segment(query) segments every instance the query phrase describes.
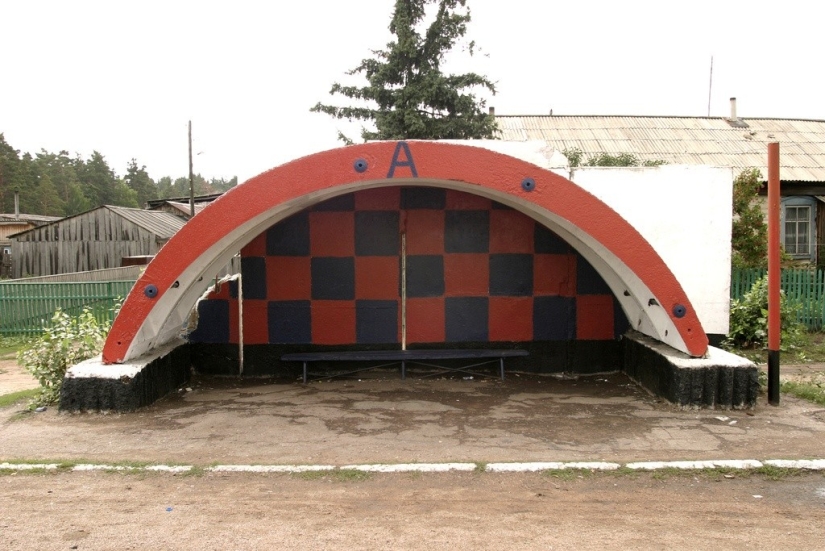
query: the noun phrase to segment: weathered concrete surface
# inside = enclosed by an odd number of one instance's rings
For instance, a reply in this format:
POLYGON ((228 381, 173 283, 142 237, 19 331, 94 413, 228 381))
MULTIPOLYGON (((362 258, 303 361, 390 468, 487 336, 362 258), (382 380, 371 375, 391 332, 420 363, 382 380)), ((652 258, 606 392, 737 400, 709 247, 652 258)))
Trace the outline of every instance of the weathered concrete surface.
POLYGON ((178 340, 160 347, 149 354, 135 361, 117 365, 104 365, 100 356, 83 362, 70 368, 66 374, 61 390, 60 401, 60 409, 66 411, 96 411, 105 410, 128 412, 147 405, 168 394, 187 381, 191 375, 188 346, 182 341, 178 340))
POLYGON ((632 379, 654 394, 682 407, 705 408, 749 408, 755 404, 759 393, 758 372, 757 366, 751 361, 711 346, 705 358, 692 358, 662 343, 631 330, 623 338, 624 350, 623 371, 632 379))
POLYGON ((763 394, 751 410, 693 410, 680 408, 653 397, 621 373, 567 379, 535 374, 510 374, 505 381, 493 379, 398 380, 396 374, 371 373, 369 378, 305 384, 197 377, 184 389, 130 414, 66 414, 49 409, 46 413, 17 415, 20 408, 0 410, 0 460, 83 459, 90 461, 140 461, 194 464, 328 464, 471 461, 486 462, 527 461, 616 461, 820 458, 825 440, 825 408, 785 396, 780 407, 769 407, 763 394))

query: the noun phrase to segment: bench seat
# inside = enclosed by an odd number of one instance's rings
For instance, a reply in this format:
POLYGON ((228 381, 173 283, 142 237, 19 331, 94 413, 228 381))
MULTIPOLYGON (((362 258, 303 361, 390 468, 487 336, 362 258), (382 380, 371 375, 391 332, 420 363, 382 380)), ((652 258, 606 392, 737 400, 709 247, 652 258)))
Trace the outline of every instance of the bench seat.
POLYGON ((389 362, 382 365, 365 368, 347 373, 349 374, 400 363, 402 380, 406 378, 406 364, 411 363, 433 367, 449 372, 460 372, 469 373, 468 369, 495 362, 499 362, 500 376, 504 380, 504 359, 510 357, 521 357, 530 355, 526 350, 516 349, 415 349, 411 350, 332 351, 320 352, 292 353, 286 354, 281 357, 281 361, 298 361, 303 363, 303 383, 307 382, 307 364, 311 362, 389 362), (423 361, 443 361, 445 360, 484 360, 478 363, 457 368, 453 368, 423 363, 423 361))

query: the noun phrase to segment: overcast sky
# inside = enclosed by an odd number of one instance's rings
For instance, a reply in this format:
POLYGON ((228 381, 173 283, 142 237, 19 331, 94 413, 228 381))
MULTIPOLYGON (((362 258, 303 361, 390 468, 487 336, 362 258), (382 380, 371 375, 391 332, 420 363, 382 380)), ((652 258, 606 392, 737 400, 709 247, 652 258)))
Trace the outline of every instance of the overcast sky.
MULTIPOLYGON (((195 170, 208 178, 238 176, 241 181, 300 156, 339 146, 336 136, 338 128, 357 138, 359 130, 308 109, 318 101, 330 102, 329 85, 388 42, 393 0, 307 1, 164 1, 8 0, 0 3, 0 131, 12 146, 24 152, 67 150, 87 158, 94 149, 100 151, 119 175, 124 175, 129 159, 135 157, 153 178, 187 175, 187 120, 193 121, 195 170)), ((694 0, 690 2, 631 0, 622 1, 468 0, 473 16, 467 37, 482 47, 482 55, 458 58, 448 68, 479 71, 498 83, 498 94, 487 101, 501 114, 599 114, 707 116, 710 62, 713 55, 712 116, 727 116, 730 96, 738 97, 738 116, 825 119, 822 23, 825 7, 814 0, 786 0, 776 3, 730 0, 694 0)))

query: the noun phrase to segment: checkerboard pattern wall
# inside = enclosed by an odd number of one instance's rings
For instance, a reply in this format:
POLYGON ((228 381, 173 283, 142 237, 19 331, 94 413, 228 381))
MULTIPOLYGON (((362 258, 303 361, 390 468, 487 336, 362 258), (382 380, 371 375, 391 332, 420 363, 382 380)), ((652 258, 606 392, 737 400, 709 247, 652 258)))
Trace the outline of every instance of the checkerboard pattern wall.
MULTIPOLYGON (((402 235, 406 235, 407 343, 511 342, 573 340, 612 340, 627 328, 627 320, 604 282, 591 266, 563 240, 522 213, 481 197, 450 190, 394 187, 357 192, 336 198, 274 225, 242 249, 244 343, 341 345, 401 343, 401 259, 402 235)), ((199 305, 199 327, 190 337, 193 342, 238 343, 237 284, 226 284, 199 305)))

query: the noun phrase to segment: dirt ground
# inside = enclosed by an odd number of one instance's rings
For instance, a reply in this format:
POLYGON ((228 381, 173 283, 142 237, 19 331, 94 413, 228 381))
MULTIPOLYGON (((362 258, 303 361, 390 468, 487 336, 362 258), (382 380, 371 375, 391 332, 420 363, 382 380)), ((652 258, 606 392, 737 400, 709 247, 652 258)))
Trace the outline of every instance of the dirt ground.
MULTIPOLYGON (((626 473, 573 473, 554 477, 544 473, 375 474, 363 479, 346 479, 339 473, 316 475, 202 473, 198 468, 194 474, 79 472, 0 474, 0 548, 7 549, 451 549, 822 549, 825 538, 825 475, 815 472, 773 481, 762 475, 740 473, 729 479, 720 474, 626 473)), ((0 409, 0 461, 164 462, 203 466, 214 464, 346 464, 387 462, 614 461, 825 458, 825 408, 783 395, 781 407, 769 407, 763 398, 753 410, 681 410, 652 397, 621 374, 569 378, 509 373, 507 380, 455 378, 402 381, 387 372, 360 379, 299 384, 198 377, 187 388, 133 414, 22 413, 21 406, 0 409)))
POLYGON ((70 550, 176 549, 181 550, 279 549, 424 549, 436 550, 565 549, 634 550, 693 549, 697 550, 750 549, 821 550, 825 539, 825 476, 810 473, 774 482, 757 475, 727 479, 720 475, 593 474, 560 479, 543 474, 460 473, 440 474, 378 474, 363 480, 342 481, 329 476, 308 480, 299 475, 269 474, 142 475, 98 472, 40 475, 24 474, 0 476, 0 539, 5 550, 70 550))
POLYGON ((37 388, 38 384, 37 380, 21 367, 17 363, 16 359, 12 355, 8 356, 0 357, 0 396, 28 389, 37 388))

